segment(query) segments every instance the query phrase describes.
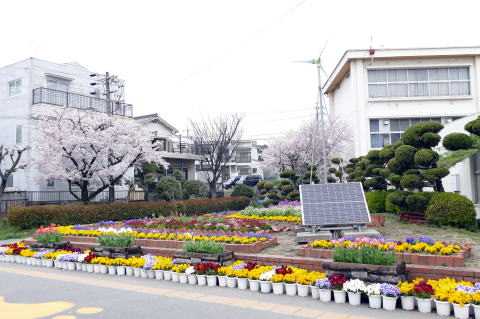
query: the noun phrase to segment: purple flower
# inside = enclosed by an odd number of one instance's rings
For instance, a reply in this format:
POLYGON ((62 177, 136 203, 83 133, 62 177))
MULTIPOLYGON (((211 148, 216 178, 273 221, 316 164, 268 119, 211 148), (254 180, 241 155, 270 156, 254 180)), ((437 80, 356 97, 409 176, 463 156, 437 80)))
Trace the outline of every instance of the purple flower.
POLYGON ((331 289, 331 284, 327 277, 322 279, 320 279, 315 282, 315 286, 319 288, 320 289, 331 289))
POLYGON ((149 254, 147 255, 142 256, 143 259, 145 259, 145 263, 144 264, 143 269, 148 270, 152 269, 152 268, 156 261, 155 260, 155 256, 149 254))
POLYGON ((382 295, 389 297, 396 297, 400 295, 400 293, 399 288, 395 285, 384 283, 380 286, 380 291, 382 295))
POLYGON ((455 290, 468 293, 471 294, 473 294, 475 292, 475 288, 473 287, 468 286, 464 285, 460 285, 462 284, 456 286, 455 290))
POLYGON ((415 238, 409 237, 407 237, 406 240, 407 243, 410 244, 414 244, 415 242, 415 238))
POLYGON ((425 236, 420 236, 418 240, 420 241, 418 242, 423 242, 429 244, 434 244, 435 242, 431 237, 425 236))
POLYGON ((475 283, 474 288, 475 292, 480 291, 480 282, 476 282, 478 283, 475 283))
POLYGON ((238 270, 243 269, 245 268, 247 264, 245 263, 241 263, 243 264, 239 264, 232 267, 232 270, 238 270))

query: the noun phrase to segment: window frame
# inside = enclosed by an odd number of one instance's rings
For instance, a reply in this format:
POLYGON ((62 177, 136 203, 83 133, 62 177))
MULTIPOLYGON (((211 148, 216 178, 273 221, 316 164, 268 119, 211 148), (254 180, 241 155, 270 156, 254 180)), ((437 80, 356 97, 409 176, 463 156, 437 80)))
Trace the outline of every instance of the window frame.
POLYGON ((8 97, 14 97, 23 94, 23 87, 22 89, 23 83, 23 78, 17 78, 17 79, 9 81, 8 80, 7 91, 8 97), (13 83, 14 83, 15 89, 15 94, 11 94, 10 88, 10 84, 13 83), (18 86, 17 82, 19 82, 20 80, 19 92, 17 92, 18 90, 18 86))

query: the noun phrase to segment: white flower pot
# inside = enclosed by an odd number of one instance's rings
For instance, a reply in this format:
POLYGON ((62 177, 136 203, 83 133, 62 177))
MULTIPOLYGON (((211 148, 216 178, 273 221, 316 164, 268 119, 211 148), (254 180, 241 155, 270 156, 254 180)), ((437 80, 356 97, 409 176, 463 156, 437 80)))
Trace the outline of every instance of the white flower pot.
POLYGON ((44 260, 37 258, 36 261, 36 266, 43 266, 42 261, 44 260))
POLYGON ((155 279, 158 280, 163 280, 164 278, 164 274, 163 270, 155 270, 155 279))
POLYGON ((348 296, 349 304, 353 306, 357 306, 360 305, 361 301, 361 293, 359 292, 356 293, 352 292, 348 292, 348 296))
POLYGON ((100 273, 100 265, 98 264, 94 264, 93 267, 94 273, 100 273))
POLYGON ((94 272, 94 268, 95 268, 93 264, 87 264, 87 272, 91 273, 94 272))
POLYGON ((373 309, 380 309, 382 305, 382 299, 381 295, 369 295, 369 307, 373 309))
POLYGON ((238 289, 244 290, 248 289, 248 279, 246 278, 237 278, 237 283, 238 289))
POLYGON ((72 271, 76 269, 75 263, 73 262, 69 262, 65 263, 67 264, 67 269, 70 271, 72 271))
POLYGON ((346 301, 346 292, 342 290, 333 290, 334 298, 335 303, 345 303, 346 301))
POLYGON ((78 262, 76 262, 75 265, 75 267, 77 271, 81 271, 82 269, 82 263, 78 262))
POLYGON ((81 266, 81 270, 84 272, 87 272, 87 264, 83 264, 82 262, 81 266))
POLYGON ((0 262, 5 262, 5 256, 4 255, 0 255, 0 262))
POLYGON ((436 309, 438 315, 443 316, 450 316, 451 312, 451 306, 449 302, 447 301, 440 301, 435 299, 436 309))
POLYGON ((164 271, 164 280, 170 281, 171 279, 172 281, 172 272, 170 271, 164 271))
POLYGON ((325 302, 330 302, 331 300, 331 289, 318 289, 319 291, 319 295, 320 301, 325 302))
POLYGON ((155 275, 154 270, 148 269, 150 270, 146 270, 146 274, 148 279, 154 279, 155 277, 155 275))
POLYGON ((26 265, 30 265, 31 267, 32 263, 32 259, 31 258, 27 258, 26 261, 26 265))
POLYGON ((291 284, 289 283, 285 283, 285 291, 288 296, 296 296, 297 294, 297 287, 296 283, 291 284))
POLYGON ((197 283, 197 276, 194 274, 190 274, 188 275, 187 276, 188 280, 188 284, 192 285, 196 285, 197 283))
POLYGON ((310 289, 312 296, 313 299, 319 299, 319 291, 318 287, 314 286, 310 286, 310 289))
POLYGON ((52 268, 54 263, 52 259, 46 259, 45 262, 45 267, 50 268, 52 268))
POLYGON ((42 268, 43 267, 47 267, 46 266, 45 262, 46 264, 46 259, 42 259, 44 258, 40 259, 41 263, 42 268))
POLYGON ((187 275, 184 273, 179 273, 179 282, 182 284, 186 284, 188 281, 187 275))
POLYGON ((411 296, 401 296, 401 301, 402 309, 405 310, 410 311, 414 309, 415 305, 415 297, 411 296))
POLYGON ((305 285, 297 284, 297 290, 298 296, 303 297, 305 297, 309 295, 309 291, 310 287, 309 285, 305 285))
POLYGON ((100 273, 103 274, 107 274, 108 270, 107 266, 105 265, 100 265, 100 273))
POLYGON ((279 295, 283 294, 284 290, 284 286, 283 282, 279 282, 281 283, 272 283, 273 294, 278 295, 279 295))
POLYGON ((133 276, 134 274, 134 269, 132 267, 128 266, 129 267, 125 267, 125 274, 128 276, 133 276))
POLYGON ((116 266, 116 274, 120 276, 122 276, 126 274, 126 267, 124 266, 116 266))
POLYGON ((467 304, 463 306, 463 307, 458 304, 453 303, 454 314, 455 318, 460 319, 468 319, 469 317, 470 304, 467 304))
POLYGON ((61 263, 61 268, 64 270, 68 270, 68 264, 70 263, 64 262, 61 263))
POLYGON ((210 275, 206 276, 206 278, 208 287, 215 287, 217 284, 217 276, 213 275, 210 275))
POLYGON ((480 305, 476 305, 472 304, 474 312, 474 314, 476 319, 480 319, 480 305))
POLYGON ((395 310, 398 297, 394 297, 382 296, 383 308, 384 309, 390 311, 391 311, 395 310))
POLYGON ((231 288, 235 288, 237 283, 237 278, 233 277, 227 277, 227 287, 231 288))
POLYGON ((227 277, 225 276, 218 276, 218 280, 220 288, 221 287, 227 287, 227 277))
POLYGON ((146 278, 148 277, 147 272, 148 271, 144 269, 140 269, 140 277, 142 278, 146 278))
POLYGON ((111 275, 116 275, 116 270, 115 266, 108 266, 108 274, 111 275))
POLYGON ((197 277, 197 283, 199 286, 203 286, 207 285, 207 276, 205 275, 196 275, 197 277))
POLYGON ((135 277, 139 277, 141 276, 141 272, 140 268, 134 267, 133 268, 133 276, 135 277))
POLYGON ((250 280, 249 278, 249 286, 251 291, 259 291, 260 289, 260 281, 258 280, 250 280))
POLYGON ((430 313, 432 309, 432 298, 426 299, 419 298, 415 298, 417 302, 418 311, 422 313, 430 313))
POLYGON ((271 291, 271 282, 269 281, 260 281, 260 291, 263 293, 270 293, 271 291))

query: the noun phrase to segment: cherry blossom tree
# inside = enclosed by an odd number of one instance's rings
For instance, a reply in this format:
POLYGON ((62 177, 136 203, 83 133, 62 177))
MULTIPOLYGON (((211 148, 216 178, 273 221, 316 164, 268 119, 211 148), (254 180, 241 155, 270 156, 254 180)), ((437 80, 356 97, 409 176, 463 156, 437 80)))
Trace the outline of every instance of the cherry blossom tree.
MULTIPOLYGON (((299 129, 286 132, 285 135, 272 139, 263 154, 264 161, 261 165, 265 168, 275 168, 280 171, 291 169, 302 175, 310 164, 321 167, 322 163, 322 144, 320 127, 313 121, 303 124, 299 129)), ((346 123, 337 119, 331 119, 326 124, 325 132, 326 136, 326 157, 331 158, 341 153, 345 144, 351 141, 351 133, 346 123)))
POLYGON ((110 117, 104 114, 77 110, 70 110, 59 113, 37 116, 34 121, 35 135, 34 150, 36 158, 34 162, 40 174, 40 178, 66 180, 68 184, 70 193, 77 199, 87 203, 102 191, 118 182, 129 170, 145 161, 154 162, 167 166, 168 165, 155 150, 156 145, 152 141, 152 135, 131 119, 127 118, 110 117), (74 191, 73 186, 77 186, 80 190, 80 196, 74 191))
POLYGON ((29 147, 19 147, 15 146, 11 147, 7 147, 3 145, 0 145, 0 200, 2 199, 7 183, 9 177, 15 172, 22 169, 26 169, 26 164, 21 163, 21 159, 23 154, 29 147))

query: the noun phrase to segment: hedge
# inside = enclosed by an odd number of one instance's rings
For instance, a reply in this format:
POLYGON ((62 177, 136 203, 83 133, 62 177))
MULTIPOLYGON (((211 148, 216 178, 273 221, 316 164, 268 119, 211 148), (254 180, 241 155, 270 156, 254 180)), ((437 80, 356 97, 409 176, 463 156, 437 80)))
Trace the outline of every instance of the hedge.
POLYGON ((440 193, 435 193, 432 197, 426 211, 426 219, 431 221, 439 225, 446 225, 473 230, 477 229, 475 208, 473 202, 466 197, 455 193, 444 192, 440 193))
POLYGON ((227 197, 229 198, 187 200, 172 202, 149 202, 119 203, 92 205, 75 204, 62 206, 41 206, 13 207, 8 214, 8 222, 12 225, 25 229, 35 227, 42 225, 58 224, 63 225, 95 223, 101 221, 114 221, 150 217, 167 216, 175 212, 187 215, 191 215, 243 209, 249 205, 250 199, 246 197, 227 197))
POLYGON ((387 195, 390 193, 386 191, 372 191, 370 192, 366 192, 365 195, 367 203, 370 213, 381 213, 385 212, 385 206, 387 195))

